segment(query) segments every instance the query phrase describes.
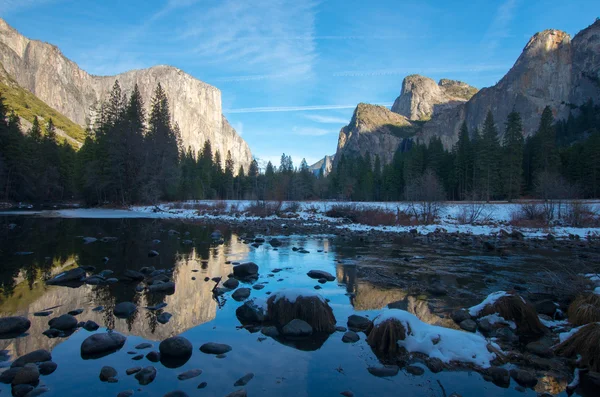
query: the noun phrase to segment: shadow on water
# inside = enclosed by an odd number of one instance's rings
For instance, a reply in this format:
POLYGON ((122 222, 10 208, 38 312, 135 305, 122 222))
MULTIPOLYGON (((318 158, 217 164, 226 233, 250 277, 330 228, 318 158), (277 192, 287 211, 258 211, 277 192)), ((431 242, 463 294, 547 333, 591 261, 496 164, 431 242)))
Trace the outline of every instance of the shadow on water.
MULTIPOLYGON (((282 395, 307 396, 336 395, 345 390, 352 390, 357 396, 395 395, 401 390, 403 395, 445 396, 455 392, 463 396, 535 396, 536 391, 517 392, 514 387, 504 389, 484 381, 480 374, 470 371, 432 373, 426 368, 423 377, 402 372, 393 378, 378 378, 369 374, 366 367, 380 365, 361 332, 359 343, 343 344, 341 332, 306 340, 274 339, 240 329, 234 310, 240 305, 227 293, 217 302, 212 292, 215 276, 225 280, 232 271, 232 262, 252 261, 258 264, 260 277, 254 284, 264 284, 265 288, 251 291, 251 298, 263 298, 282 288, 321 288, 320 293, 329 300, 339 326, 346 326, 346 317, 357 312, 372 318, 385 306, 408 310, 426 323, 457 328, 447 315, 453 308, 469 306, 488 293, 515 282, 524 276, 511 271, 510 266, 520 266, 526 261, 521 257, 498 263, 496 258, 483 258, 465 250, 451 251, 403 242, 383 246, 333 237, 281 236, 282 246, 275 249, 267 243, 255 249, 240 238, 245 231, 222 227, 224 244, 215 243, 210 237, 214 227, 166 221, 135 219, 52 219, 21 217, 2 217, 0 221, 0 312, 2 316, 22 314, 33 322, 26 336, 0 341, 0 368, 23 354, 42 348, 50 350, 59 369, 41 380, 49 389, 48 396, 83 395, 93 386, 95 395, 116 395, 123 390, 140 388, 134 377, 125 375, 126 368, 154 365, 159 373, 154 381, 134 395, 162 395, 177 388, 193 395, 199 382, 208 382, 206 395, 225 395, 237 389, 233 383, 249 371, 256 375, 245 388, 249 395, 282 395), (87 274, 111 271, 110 277, 121 279, 126 270, 139 270, 145 267, 172 270, 176 288, 172 295, 136 292, 136 282, 120 282, 105 286, 82 285, 78 288, 47 286, 43 281, 77 266, 96 270, 87 274), (79 353, 81 344, 91 333, 81 328, 67 338, 48 338, 43 335, 49 319, 79 308, 83 309, 77 321, 93 320, 101 326, 99 333, 109 328, 128 336, 125 346, 117 352, 97 360, 82 360, 79 353), (151 350, 158 350, 158 343, 168 337, 182 334, 195 346, 192 356, 179 362, 152 363, 146 358, 136 362, 128 352, 146 355, 151 350), (205 342, 227 343, 234 348, 222 358, 204 354, 197 349, 205 342), (139 309, 131 318, 121 320, 113 315, 115 304, 128 301, 135 303, 139 309), (325 270, 336 276, 336 281, 321 285, 305 275, 310 269, 325 270), (118 372, 118 383, 100 383, 98 375, 103 365, 112 365, 118 372), (178 381, 177 374, 195 368, 203 369, 202 375, 191 380, 178 381), (437 295, 423 286, 440 284, 452 288, 452 293, 437 295), (157 317, 165 311, 174 315, 167 324, 160 324, 157 317), (153 345, 150 350, 136 350, 135 346, 143 342, 153 345), (49 317, 36 317, 34 313, 51 310, 49 317), (144 308, 162 304, 167 305, 157 311, 144 308), (304 247, 309 254, 294 251, 291 247, 304 247), (149 258, 149 250, 156 250, 160 255, 149 258), (87 244, 84 236, 96 239, 87 244)), ((10 393, 9 385, 2 385, 3 393, 10 393)))

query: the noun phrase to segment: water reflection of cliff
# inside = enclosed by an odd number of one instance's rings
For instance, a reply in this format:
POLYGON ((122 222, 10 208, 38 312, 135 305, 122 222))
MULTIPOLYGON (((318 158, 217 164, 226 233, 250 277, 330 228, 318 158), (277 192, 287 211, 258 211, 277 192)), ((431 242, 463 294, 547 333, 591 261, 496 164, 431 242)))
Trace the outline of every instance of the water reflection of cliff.
POLYGON ((407 311, 417 316, 420 320, 429 324, 455 328, 457 327, 450 318, 442 317, 432 311, 429 302, 425 299, 411 295, 405 290, 397 287, 377 285, 367 280, 360 279, 358 276, 359 268, 354 265, 338 265, 336 271, 336 275, 339 282, 345 284, 347 292, 350 293, 350 302, 356 310, 378 310, 390 306, 407 311))
MULTIPOLYGON (((205 277, 226 277, 231 271, 231 266, 224 263, 236 254, 243 255, 248 251, 247 246, 237 240, 237 236, 231 236, 226 245, 214 246, 209 244, 198 249, 194 246, 181 249, 180 243, 174 244, 178 249, 173 254, 172 266, 165 266, 174 268, 173 277, 176 285, 175 294, 167 296, 135 292, 136 283, 117 283, 111 286, 101 287, 84 285, 75 289, 64 287, 46 286, 42 279, 40 271, 36 280, 31 283, 31 278, 20 273, 15 279, 14 294, 7 296, 0 304, 0 315, 25 315, 33 322, 27 336, 16 339, 0 341, 0 349, 6 349, 11 356, 15 357, 40 348, 50 349, 65 340, 63 338, 49 339, 41 333, 49 328, 47 324, 49 319, 79 308, 84 309, 83 313, 77 316, 78 321, 93 320, 102 327, 112 328, 126 335, 135 335, 150 340, 160 341, 170 336, 176 335, 200 324, 210 321, 216 317, 217 303, 213 298, 212 291, 214 281, 204 282, 205 277), (136 303, 139 309, 135 316, 127 320, 114 318, 112 311, 115 304, 127 300, 136 303), (167 304, 164 310, 174 315, 167 324, 159 324, 156 319, 158 313, 143 309, 162 302, 167 304), (33 313, 50 309, 54 312, 48 317, 34 317, 33 313), (96 306, 104 306, 105 310, 101 312, 91 311, 96 306)), ((162 259, 165 265, 169 250, 164 246, 160 254, 166 253, 162 259)), ((117 278, 120 272, 112 266, 117 278)), ((51 273, 58 273, 61 268, 55 268, 51 273)), ((88 332, 82 329, 77 332, 88 332)))

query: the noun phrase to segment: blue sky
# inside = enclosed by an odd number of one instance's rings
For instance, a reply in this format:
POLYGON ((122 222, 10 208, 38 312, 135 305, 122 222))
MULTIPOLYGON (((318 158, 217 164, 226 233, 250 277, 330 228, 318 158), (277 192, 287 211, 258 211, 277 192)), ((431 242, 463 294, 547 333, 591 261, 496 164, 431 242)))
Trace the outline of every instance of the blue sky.
POLYGON ((341 0, 111 0, 94 1, 72 0, 0 0, 0 15, 26 36, 55 44, 70 58, 91 74, 108 75, 159 64, 173 65, 200 79, 221 89, 224 113, 249 144, 254 155, 263 160, 278 160, 282 152, 291 155, 296 166, 304 156, 310 164, 335 151, 340 128, 348 122, 357 103, 364 102, 391 105, 399 94, 403 78, 408 74, 419 73, 435 79, 448 78, 461 80, 480 88, 495 84, 510 68, 531 36, 538 31, 550 28, 561 29, 573 35, 593 22, 600 13, 598 0, 562 2, 538 0, 461 1, 341 0))

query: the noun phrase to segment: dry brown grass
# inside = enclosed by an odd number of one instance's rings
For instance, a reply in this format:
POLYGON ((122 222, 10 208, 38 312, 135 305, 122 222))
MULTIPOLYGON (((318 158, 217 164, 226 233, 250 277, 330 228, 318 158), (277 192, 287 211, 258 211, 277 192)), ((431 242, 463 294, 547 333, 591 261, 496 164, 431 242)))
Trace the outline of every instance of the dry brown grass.
POLYGON ((367 340, 368 343, 376 354, 385 355, 396 355, 399 351, 399 347, 397 342, 406 338, 406 330, 403 324, 399 321, 395 319, 388 319, 373 328, 369 334, 367 340))
POLYGON ((577 326, 579 326, 595 322, 600 322, 600 296, 593 293, 579 295, 569 306, 568 311, 568 318, 571 323, 577 326))
POLYGON ((267 301, 268 318, 277 326, 282 327, 294 319, 300 319, 311 325, 314 331, 331 333, 335 332, 336 322, 332 309, 328 304, 316 296, 298 297, 293 303, 283 297, 279 297, 273 294, 267 301))
POLYGON ((514 321, 517 327, 517 333, 524 336, 532 337, 541 336, 549 330, 540 322, 537 311, 534 306, 529 303, 524 301, 519 295, 509 295, 498 299, 494 304, 485 306, 481 314, 483 316, 498 313, 503 319, 514 321))
POLYGON ((339 204, 341 205, 333 205, 325 214, 326 216, 334 218, 345 218, 354 223, 362 224, 370 226, 393 226, 398 224, 398 214, 394 212, 381 208, 361 207, 353 204, 345 205, 339 204))
POLYGON ((581 363, 588 366, 592 371, 599 372, 600 370, 600 323, 592 323, 583 327, 569 338, 557 346, 555 350, 556 354, 566 357, 574 357, 577 355, 581 355, 581 363))
POLYGON ((280 214, 282 208, 283 202, 281 201, 274 202, 266 201, 256 201, 248 206, 245 211, 247 215, 252 216, 263 218, 280 214))

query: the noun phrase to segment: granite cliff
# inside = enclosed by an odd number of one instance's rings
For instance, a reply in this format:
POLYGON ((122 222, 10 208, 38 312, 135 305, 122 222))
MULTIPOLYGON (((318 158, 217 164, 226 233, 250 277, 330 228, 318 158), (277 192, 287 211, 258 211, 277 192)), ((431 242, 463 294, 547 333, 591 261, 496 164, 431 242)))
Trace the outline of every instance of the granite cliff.
POLYGON ((415 126, 405 117, 391 111, 383 106, 360 103, 356 108, 349 124, 341 129, 339 136, 334 165, 338 162, 342 155, 350 157, 365 156, 368 151, 373 160, 378 155, 382 164, 387 164, 391 162, 396 151, 404 139, 415 134, 415 126))
POLYGON ((146 69, 129 71, 115 76, 94 76, 80 69, 77 64, 65 57, 56 46, 39 41, 26 38, 0 18, 0 61, 9 75, 22 87, 28 90, 44 102, 74 122, 84 127, 92 123, 101 102, 106 98, 116 79, 123 90, 129 93, 137 83, 145 104, 149 105, 152 94, 158 83, 162 85, 170 102, 172 120, 179 124, 183 146, 199 150, 207 139, 211 140, 213 151, 220 150, 223 159, 230 150, 236 166, 242 165, 247 169, 253 157, 247 144, 233 129, 222 114, 221 99, 221 92, 216 88, 200 81, 179 69, 169 66, 157 66, 146 69))
POLYGON ((400 96, 396 99, 391 109, 394 112, 404 116, 411 120, 429 120, 433 114, 438 113, 445 109, 449 109, 466 102, 477 92, 477 89, 463 82, 447 79, 443 79, 438 83, 427 77, 419 75, 409 75, 403 81, 402 88, 400 96))
POLYGON ((482 89, 467 102, 453 108, 445 109, 434 115, 430 121, 425 124, 416 138, 426 142, 438 135, 446 148, 450 148, 457 140, 460 126, 465 120, 470 130, 482 125, 488 110, 491 111, 502 135, 504 131, 503 124, 513 108, 520 112, 523 121, 524 133, 527 137, 534 133, 538 126, 541 114, 545 106, 550 106, 556 118, 566 118, 571 108, 583 104, 590 98, 597 102, 600 98, 600 20, 580 32, 572 39, 567 33, 557 30, 546 30, 536 34, 529 40, 522 53, 508 73, 494 86, 482 89))

